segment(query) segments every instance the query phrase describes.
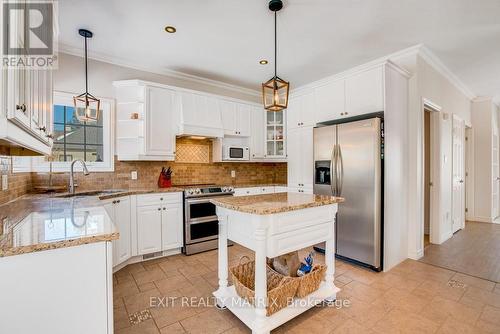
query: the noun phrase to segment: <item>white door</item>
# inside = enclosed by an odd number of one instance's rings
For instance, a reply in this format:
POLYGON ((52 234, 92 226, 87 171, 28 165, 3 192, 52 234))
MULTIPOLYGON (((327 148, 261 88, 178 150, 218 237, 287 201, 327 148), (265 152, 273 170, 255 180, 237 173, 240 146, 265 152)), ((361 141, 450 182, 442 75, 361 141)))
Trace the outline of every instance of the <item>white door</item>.
POLYGON ((173 155, 175 148, 175 137, 174 128, 172 124, 174 116, 174 92, 166 89, 154 87, 147 87, 146 126, 146 155, 173 155))
POLYGON ((497 126, 493 125, 492 140, 492 201, 492 217, 493 219, 497 218, 500 214, 499 209, 499 187, 500 183, 499 166, 499 142, 498 144, 499 137, 498 130, 497 126))
POLYGON ((167 205, 162 208, 162 244, 163 250, 167 250, 182 247, 183 241, 182 239, 183 235, 183 229, 182 231, 183 223, 182 219, 183 217, 183 213, 182 208, 179 203, 174 205, 167 205))
POLYGON ((162 218, 161 207, 158 205, 150 205, 150 206, 137 207, 137 235, 138 255, 146 254, 161 251, 162 247, 162 218))
POLYGON ((114 201, 114 223, 118 228, 119 234, 119 239, 115 240, 113 247, 114 257, 113 265, 119 264, 127 260, 131 257, 131 209, 130 198, 126 197, 118 199, 114 201))
POLYGON ((453 177, 452 184, 453 188, 452 195, 452 231, 454 233, 465 226, 465 124, 463 120, 455 115, 453 115, 453 127, 452 142, 453 148, 452 155, 453 159, 452 166, 452 173, 453 177))

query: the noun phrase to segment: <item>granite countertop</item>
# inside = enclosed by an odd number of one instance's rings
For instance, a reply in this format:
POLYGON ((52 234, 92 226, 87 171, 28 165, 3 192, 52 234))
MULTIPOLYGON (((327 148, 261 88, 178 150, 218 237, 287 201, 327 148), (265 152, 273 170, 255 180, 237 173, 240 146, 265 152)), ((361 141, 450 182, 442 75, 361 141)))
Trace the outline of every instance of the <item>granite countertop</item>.
POLYGON ((344 198, 300 193, 283 192, 283 193, 256 195, 236 197, 221 197, 212 199, 211 202, 216 205, 224 208, 241 212, 260 215, 274 214, 303 209, 339 203, 343 202, 344 198))
POLYGON ((97 197, 91 197, 60 198, 53 195, 26 195, 16 200, 0 206, 0 231, 0 257, 23 254, 52 249, 74 246, 91 243, 118 239, 119 234, 114 224, 111 220, 102 204, 97 197))

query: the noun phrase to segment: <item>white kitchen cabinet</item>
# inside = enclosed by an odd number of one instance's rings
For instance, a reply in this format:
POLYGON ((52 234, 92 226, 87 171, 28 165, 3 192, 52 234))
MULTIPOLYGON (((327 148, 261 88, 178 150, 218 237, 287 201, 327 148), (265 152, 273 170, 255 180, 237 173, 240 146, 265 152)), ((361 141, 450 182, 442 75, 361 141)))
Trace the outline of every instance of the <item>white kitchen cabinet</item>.
POLYGON ((262 160, 265 156, 265 112, 266 112, 263 108, 255 107, 251 109, 251 118, 250 122, 251 126, 250 149, 250 156, 251 160, 262 160))
POLYGON ((265 158, 270 160, 275 159, 286 159, 286 141, 285 143, 286 134, 285 136, 286 131, 285 126, 286 122, 285 117, 285 110, 281 111, 272 112, 266 111, 265 116, 266 121, 265 126, 266 126, 265 131, 266 131, 265 138, 265 147, 266 151, 265 158))
POLYGON ((288 186, 300 190, 313 189, 313 126, 308 127, 298 128, 289 130, 288 135, 288 143, 289 147, 288 156, 288 186))
POLYGON ((252 108, 250 105, 235 102, 226 100, 219 100, 219 104, 223 127, 224 131, 224 135, 230 136, 249 137, 250 135, 250 124, 252 108))
POLYGON ((345 109, 345 79, 340 79, 315 88, 314 93, 314 109, 315 115, 314 115, 316 123, 318 123, 337 119, 344 115, 345 109))
POLYGON ((145 154, 151 156, 159 156, 174 157, 175 153, 175 130, 171 120, 174 118, 174 102, 175 94, 173 91, 162 88, 152 87, 146 87, 146 99, 145 113, 146 129, 145 154))
POLYGON ((113 241, 113 266, 116 266, 128 260, 132 255, 131 249, 132 245, 131 232, 131 202, 130 197, 120 197, 120 198, 109 200, 105 202, 104 206, 108 214, 118 230, 119 234, 119 239, 113 241))
POLYGON ((220 109, 220 101, 213 96, 182 90, 178 92, 179 100, 178 106, 179 120, 177 135, 192 135, 214 137, 222 137, 224 133, 222 123, 220 109))
POLYGON ((162 251, 162 210, 161 206, 154 205, 137 207, 137 236, 138 254, 141 255, 162 251))
POLYGON ((166 161, 175 159, 175 133, 177 129, 174 121, 176 117, 176 95, 175 91, 160 87, 146 85, 142 82, 134 81, 114 82, 119 99, 117 101, 117 152, 118 160, 143 160, 166 161), (136 94, 131 94, 132 98, 123 96, 130 91, 135 89, 136 94))
POLYGON ((167 204, 162 207, 162 246, 163 250, 166 250, 183 247, 183 209, 181 205, 177 204, 167 204))
POLYGON ((162 251, 170 250, 182 247, 183 243, 183 216, 182 193, 161 193, 157 194, 137 195, 137 242, 138 254, 142 255, 162 251))
POLYGON ((281 186, 262 186, 260 187, 253 187, 235 188, 234 191, 234 196, 248 196, 252 195, 269 194, 280 192, 285 192, 287 191, 287 187, 281 186))
POLYGON ((347 117, 384 111, 384 78, 383 74, 384 66, 377 66, 379 67, 350 76, 345 79, 345 95, 346 99, 345 106, 345 112, 347 117))
POLYGON ((290 129, 300 127, 311 126, 315 125, 315 114, 314 93, 310 92, 305 94, 297 96, 289 100, 289 104, 287 110, 287 128, 290 129))

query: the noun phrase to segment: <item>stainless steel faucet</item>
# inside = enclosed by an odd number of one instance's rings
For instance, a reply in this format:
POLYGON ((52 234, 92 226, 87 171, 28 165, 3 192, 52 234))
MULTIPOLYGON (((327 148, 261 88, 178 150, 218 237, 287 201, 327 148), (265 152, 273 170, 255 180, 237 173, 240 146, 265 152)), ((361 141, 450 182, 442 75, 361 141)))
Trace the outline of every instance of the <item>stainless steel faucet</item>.
POLYGON ((70 172, 69 189, 69 193, 74 194, 75 192, 75 187, 77 186, 74 182, 74 166, 76 162, 80 162, 83 168, 83 172, 85 176, 89 175, 89 172, 85 163, 83 160, 75 160, 71 162, 70 172))

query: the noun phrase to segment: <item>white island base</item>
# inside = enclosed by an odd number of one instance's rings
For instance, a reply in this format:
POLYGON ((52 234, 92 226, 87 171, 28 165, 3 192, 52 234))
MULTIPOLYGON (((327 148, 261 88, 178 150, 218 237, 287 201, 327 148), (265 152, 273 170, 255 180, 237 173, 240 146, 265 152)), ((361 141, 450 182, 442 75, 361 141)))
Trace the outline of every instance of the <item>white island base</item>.
MULTIPOLYGON (((217 300, 217 305, 228 309, 250 328, 254 334, 265 334, 324 301, 333 303, 339 290, 334 284, 334 227, 337 204, 333 203, 290 211, 286 211, 283 207, 280 212, 265 214, 258 210, 254 213, 239 211, 239 207, 221 206, 222 199, 213 201, 217 206, 217 214, 219 221, 219 232, 218 265, 219 289, 213 293, 217 300), (255 307, 238 296, 234 286, 228 286, 228 258, 227 243, 229 239, 255 252, 255 299, 265 301, 267 294, 266 269, 266 258, 273 258, 297 250, 312 246, 318 243, 326 242, 325 262, 328 266, 325 278, 318 290, 303 299, 295 299, 292 304, 270 316, 266 316, 265 303, 258 303, 255 307)), ((260 196, 264 200, 267 195, 251 196, 255 202, 260 196)), ((251 211, 246 205, 245 211, 251 211)), ((295 196, 288 193, 289 197, 295 196)))

